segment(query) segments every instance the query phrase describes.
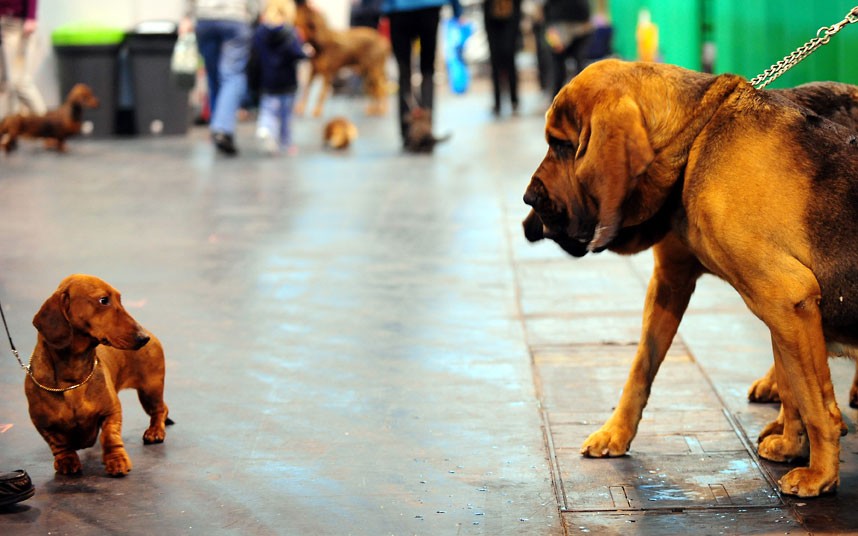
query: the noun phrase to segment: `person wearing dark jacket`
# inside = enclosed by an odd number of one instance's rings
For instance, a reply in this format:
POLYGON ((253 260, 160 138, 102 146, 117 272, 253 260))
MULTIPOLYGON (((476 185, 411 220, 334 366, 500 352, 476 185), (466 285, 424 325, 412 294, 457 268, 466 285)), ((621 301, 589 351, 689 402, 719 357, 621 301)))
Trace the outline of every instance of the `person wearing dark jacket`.
POLYGON ((517 112, 519 103, 518 94, 518 75, 515 62, 515 56, 520 37, 521 11, 521 0, 484 0, 483 7, 485 28, 489 49, 492 82, 494 93, 494 103, 493 112, 495 116, 499 116, 501 112, 501 102, 503 91, 503 83, 507 85, 513 113, 517 112))
POLYGON ((584 67, 584 63, 591 36, 593 32, 593 26, 590 21, 591 12, 588 0, 546 0, 544 7, 545 33, 545 38, 551 50, 551 85, 552 97, 556 95, 565 84, 584 67), (575 71, 570 74, 567 69, 567 62, 570 58, 575 60, 575 71))
POLYGON ((269 0, 262 15, 252 41, 250 61, 248 67, 248 80, 251 87, 259 92, 260 97, 256 135, 260 142, 264 151, 270 154, 276 154, 283 151, 294 155, 291 136, 291 118, 298 86, 297 65, 299 60, 307 57, 303 49, 303 44, 294 26, 296 8, 293 0, 269 0))

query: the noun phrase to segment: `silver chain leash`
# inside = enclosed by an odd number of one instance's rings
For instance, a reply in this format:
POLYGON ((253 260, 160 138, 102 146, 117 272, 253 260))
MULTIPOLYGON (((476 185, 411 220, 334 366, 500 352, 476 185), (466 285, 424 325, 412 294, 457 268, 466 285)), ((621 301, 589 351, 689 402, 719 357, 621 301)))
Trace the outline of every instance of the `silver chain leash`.
POLYGON ((758 89, 762 89, 803 60, 821 46, 826 44, 830 41, 831 37, 838 33, 846 25, 858 22, 858 5, 848 12, 843 20, 831 26, 819 28, 815 37, 750 81, 750 83, 758 89))

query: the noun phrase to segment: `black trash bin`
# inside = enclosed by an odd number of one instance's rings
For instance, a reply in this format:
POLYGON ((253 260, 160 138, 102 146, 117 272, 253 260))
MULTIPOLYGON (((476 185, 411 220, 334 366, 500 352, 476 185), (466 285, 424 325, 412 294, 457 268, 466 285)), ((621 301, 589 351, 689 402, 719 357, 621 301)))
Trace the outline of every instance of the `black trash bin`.
POLYGON ((174 135, 186 133, 190 122, 189 92, 179 87, 172 78, 170 65, 172 54, 177 38, 177 25, 172 22, 153 21, 139 24, 127 35, 126 39, 132 84, 135 123, 138 135, 174 135))
POLYGON ((73 86, 78 83, 87 83, 101 103, 97 109, 84 109, 83 114, 83 133, 95 137, 109 137, 116 133, 118 63, 118 52, 125 37, 125 31, 120 29, 88 24, 71 24, 55 29, 52 33, 52 42, 57 58, 60 100, 64 99, 73 86))

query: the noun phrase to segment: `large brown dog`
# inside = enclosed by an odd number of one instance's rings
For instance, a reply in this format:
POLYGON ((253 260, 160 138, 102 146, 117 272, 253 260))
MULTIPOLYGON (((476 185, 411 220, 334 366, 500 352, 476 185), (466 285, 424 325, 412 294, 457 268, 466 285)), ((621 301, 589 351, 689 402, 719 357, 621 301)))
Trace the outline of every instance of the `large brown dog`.
POLYGON ((61 152, 65 152, 65 142, 67 138, 80 134, 82 123, 82 113, 84 108, 95 108, 99 107, 99 101, 94 95, 90 87, 80 82, 71 89, 64 103, 58 108, 39 116, 18 114, 5 117, 0 123, 0 146, 7 154, 17 147, 17 141, 19 137, 45 139, 45 147, 54 148, 61 152))
POLYGON ((123 308, 119 292, 105 282, 93 276, 77 274, 67 277, 44 303, 32 321, 38 332, 37 343, 30 362, 30 373, 25 379, 25 390, 32 422, 49 445, 54 456, 54 469, 61 474, 76 474, 82 469, 76 450, 91 447, 101 431, 102 457, 108 474, 115 476, 125 475, 133 468, 125 449, 121 434, 122 415, 118 391, 125 388, 136 389, 143 408, 150 417, 150 424, 143 436, 144 443, 161 443, 165 438, 168 410, 163 400, 165 365, 163 350, 159 340, 138 324, 123 308))
POLYGON ((303 88, 295 107, 295 113, 300 116, 304 113, 312 84, 317 77, 321 77, 323 83, 313 113, 315 117, 320 116, 336 75, 343 67, 353 67, 363 79, 366 92, 371 99, 367 109, 368 115, 382 115, 386 113, 388 88, 385 68, 391 49, 389 41, 374 28, 356 27, 341 31, 331 29, 320 12, 305 4, 298 6, 295 25, 301 31, 303 38, 316 50, 310 59, 312 73, 303 88))
POLYGON ((653 247, 655 265, 645 301, 641 341, 619 403, 609 420, 583 443, 582 454, 596 457, 624 455, 633 439, 654 378, 677 329, 699 276, 710 272, 732 284, 750 308, 770 329, 784 420, 765 429, 757 451, 765 458, 781 462, 810 455, 809 467, 794 468, 778 482, 785 493, 812 497, 835 489, 839 481, 839 443, 841 420, 830 378, 827 354, 854 355, 858 336, 858 262, 853 238, 858 228, 858 134, 774 92, 759 91, 735 75, 714 76, 667 65, 604 60, 585 69, 559 92, 545 117, 549 151, 531 179, 523 200, 535 209, 525 221, 525 235, 531 240, 550 238, 575 257, 607 249, 629 255, 653 247))

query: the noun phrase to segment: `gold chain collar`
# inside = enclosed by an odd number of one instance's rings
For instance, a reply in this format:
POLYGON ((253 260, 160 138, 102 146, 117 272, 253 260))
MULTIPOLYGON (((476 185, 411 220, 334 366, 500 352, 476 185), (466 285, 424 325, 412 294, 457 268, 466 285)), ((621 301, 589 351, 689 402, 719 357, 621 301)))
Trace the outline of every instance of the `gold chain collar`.
POLYGON ((94 359, 93 365, 92 369, 87 377, 79 383, 63 388, 49 387, 42 384, 36 379, 32 371, 32 355, 30 361, 26 367, 24 367, 33 382, 40 388, 46 391, 57 393, 67 392, 78 388, 84 385, 91 380, 94 375, 97 366, 99 362, 97 356, 94 359))

